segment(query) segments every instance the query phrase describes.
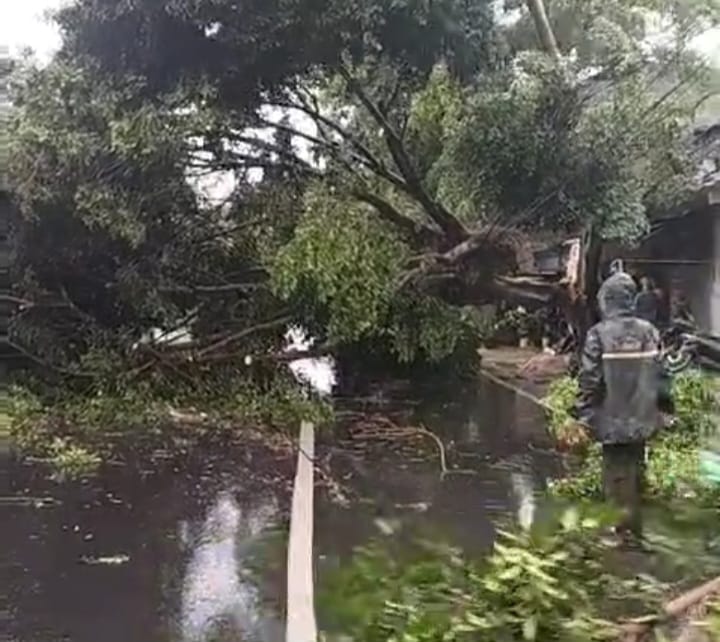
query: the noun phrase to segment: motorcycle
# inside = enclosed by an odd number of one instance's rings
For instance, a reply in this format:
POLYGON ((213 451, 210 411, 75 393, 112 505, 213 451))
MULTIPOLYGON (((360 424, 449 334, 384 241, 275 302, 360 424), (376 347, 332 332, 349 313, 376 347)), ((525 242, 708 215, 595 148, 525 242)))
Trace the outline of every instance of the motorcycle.
POLYGON ((662 346, 661 357, 663 365, 670 374, 677 374, 691 367, 702 367, 709 370, 720 372, 720 337, 707 333, 699 332, 689 320, 675 320, 662 335, 662 346))

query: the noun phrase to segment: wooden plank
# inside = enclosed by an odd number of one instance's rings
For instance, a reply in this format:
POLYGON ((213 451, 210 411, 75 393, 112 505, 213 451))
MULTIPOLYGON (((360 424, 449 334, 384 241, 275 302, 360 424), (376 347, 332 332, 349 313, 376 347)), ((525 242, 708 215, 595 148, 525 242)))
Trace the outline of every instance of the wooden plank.
POLYGON ((304 421, 301 426, 297 467, 293 492, 288 550, 287 571, 287 609, 286 642, 316 642, 317 634, 314 603, 313 554, 314 488, 314 425, 304 421))

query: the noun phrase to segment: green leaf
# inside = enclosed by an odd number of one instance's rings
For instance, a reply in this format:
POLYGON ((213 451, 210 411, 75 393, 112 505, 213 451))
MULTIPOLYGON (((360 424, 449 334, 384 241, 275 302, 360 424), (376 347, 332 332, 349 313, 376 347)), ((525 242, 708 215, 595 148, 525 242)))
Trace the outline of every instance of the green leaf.
POLYGON ((523 639, 528 642, 532 642, 536 639, 538 628, 538 620, 536 616, 532 615, 525 619, 523 626, 523 639))

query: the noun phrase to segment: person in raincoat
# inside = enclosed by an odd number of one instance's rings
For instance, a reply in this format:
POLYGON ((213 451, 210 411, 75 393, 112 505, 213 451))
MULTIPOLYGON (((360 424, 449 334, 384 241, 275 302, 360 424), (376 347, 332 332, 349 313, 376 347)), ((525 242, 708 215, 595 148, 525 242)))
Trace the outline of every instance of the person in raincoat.
POLYGON ((641 534, 640 508, 644 475, 645 443, 660 427, 661 411, 671 411, 669 381, 661 365, 659 332, 653 324, 636 316, 635 307, 637 288, 631 276, 619 270, 611 276, 600 287, 598 302, 602 320, 590 329, 586 337, 581 358, 578 397, 575 412, 577 418, 603 446, 603 489, 606 499, 623 510, 624 516, 618 530, 641 534))
POLYGON ((643 276, 640 280, 640 291, 637 295, 635 300, 636 314, 639 318, 644 319, 657 326, 660 308, 660 298, 657 290, 649 277, 643 276))

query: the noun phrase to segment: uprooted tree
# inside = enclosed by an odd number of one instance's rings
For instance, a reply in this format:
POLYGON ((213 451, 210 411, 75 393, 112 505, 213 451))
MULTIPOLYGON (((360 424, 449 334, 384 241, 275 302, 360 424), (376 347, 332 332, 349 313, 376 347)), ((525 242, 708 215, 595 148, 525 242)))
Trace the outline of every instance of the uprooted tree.
POLYGON ((518 270, 527 238, 540 231, 561 234, 591 231, 594 239, 638 240, 647 231, 649 216, 679 194, 691 172, 684 148, 685 132, 704 79, 704 67, 687 46, 694 34, 718 19, 715 2, 552 2, 547 23, 558 50, 547 52, 538 44, 536 14, 521 3, 502 14, 494 3, 459 0, 255 1, 239 2, 77 0, 57 14, 65 45, 47 69, 25 68, 16 85, 11 167, 20 214, 17 298, 25 303, 14 323, 15 342, 34 358, 73 370, 97 367, 96 348, 133 356, 140 371, 161 363, 173 373, 278 352, 286 326, 299 323, 330 350, 365 345, 406 362, 439 361, 468 351, 477 335, 472 305, 504 295, 498 276, 518 270), (175 346, 140 339, 153 328, 191 331, 192 343, 175 346), (218 175, 231 185, 220 202, 205 199, 197 186, 218 175), (661 38, 647 38, 652 18, 668 27, 661 38))

